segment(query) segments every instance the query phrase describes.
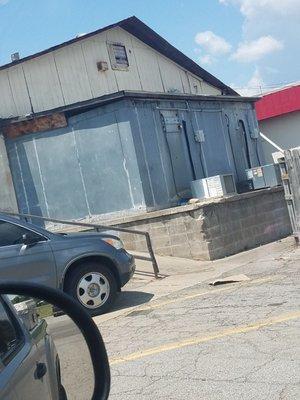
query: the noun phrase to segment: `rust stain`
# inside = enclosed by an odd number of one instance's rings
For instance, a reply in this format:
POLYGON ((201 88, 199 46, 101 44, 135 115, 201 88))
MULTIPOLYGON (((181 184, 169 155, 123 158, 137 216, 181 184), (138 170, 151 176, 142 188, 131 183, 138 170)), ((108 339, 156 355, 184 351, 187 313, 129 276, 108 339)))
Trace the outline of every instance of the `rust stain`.
POLYGON ((67 126, 67 121, 65 115, 62 113, 55 113, 51 115, 39 117, 24 121, 16 122, 12 123, 9 125, 3 127, 3 131, 4 135, 8 138, 14 138, 31 133, 42 132, 55 129, 61 128, 67 126))

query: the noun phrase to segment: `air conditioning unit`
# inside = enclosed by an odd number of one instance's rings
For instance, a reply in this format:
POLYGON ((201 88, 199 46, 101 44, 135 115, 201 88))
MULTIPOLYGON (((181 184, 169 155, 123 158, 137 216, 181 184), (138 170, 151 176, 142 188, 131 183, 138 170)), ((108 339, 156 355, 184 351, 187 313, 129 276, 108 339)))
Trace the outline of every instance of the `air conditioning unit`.
POLYGON ((222 197, 222 196, 236 194, 236 188, 234 178, 232 174, 226 174, 222 175, 218 175, 197 180, 191 182, 191 188, 193 197, 201 199, 203 198, 222 197))
POLYGON ((280 172, 280 168, 278 164, 268 164, 266 165, 252 168, 246 170, 247 177, 251 182, 253 190, 259 189, 278 186, 282 184, 281 174, 280 172))

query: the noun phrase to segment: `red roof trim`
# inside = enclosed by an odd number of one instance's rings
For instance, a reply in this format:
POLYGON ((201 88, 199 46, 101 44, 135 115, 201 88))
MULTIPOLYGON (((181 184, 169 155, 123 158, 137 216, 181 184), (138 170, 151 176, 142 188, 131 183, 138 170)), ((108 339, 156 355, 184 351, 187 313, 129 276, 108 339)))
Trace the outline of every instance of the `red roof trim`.
POLYGON ((300 110, 300 85, 298 85, 265 95, 255 105, 256 112, 258 121, 278 116, 300 110))

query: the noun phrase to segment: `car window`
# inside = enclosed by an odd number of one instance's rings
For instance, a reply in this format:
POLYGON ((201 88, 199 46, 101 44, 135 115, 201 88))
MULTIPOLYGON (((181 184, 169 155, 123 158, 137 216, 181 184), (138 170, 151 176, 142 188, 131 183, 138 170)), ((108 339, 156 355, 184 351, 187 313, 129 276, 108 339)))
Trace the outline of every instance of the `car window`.
POLYGON ((2 300, 0 300, 0 360, 4 363, 2 364, 7 364, 19 348, 22 342, 22 334, 20 329, 15 318, 12 313, 2 300))
POLYGON ((41 236, 27 229, 12 223, 0 220, 0 247, 13 245, 17 244, 21 244, 23 242, 22 238, 24 234, 30 234, 31 237, 36 237, 42 240, 44 240, 45 239, 41 236))

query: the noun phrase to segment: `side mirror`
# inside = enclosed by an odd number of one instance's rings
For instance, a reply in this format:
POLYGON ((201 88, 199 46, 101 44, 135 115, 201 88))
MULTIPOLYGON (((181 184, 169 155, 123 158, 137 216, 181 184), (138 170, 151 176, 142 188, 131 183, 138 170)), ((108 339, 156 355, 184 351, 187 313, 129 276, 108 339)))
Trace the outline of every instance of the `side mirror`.
POLYGON ((29 246, 33 246, 39 242, 39 240, 37 236, 29 235, 31 234, 27 233, 22 235, 22 241, 24 245, 29 246))
MULTIPOLYGON (((108 399, 110 388, 110 369, 105 346, 99 330, 93 320, 83 307, 71 297, 58 290, 42 285, 31 283, 21 283, 17 281, 0 281, 0 295, 13 295, 25 298, 31 297, 42 300, 48 304, 56 307, 63 311, 77 326, 81 332, 87 347, 93 371, 94 387, 91 400, 104 400, 108 399)), ((65 393, 60 393, 60 398, 66 399, 67 397, 65 393)), ((41 364, 45 368, 37 373, 46 374, 45 366, 41 364)))

